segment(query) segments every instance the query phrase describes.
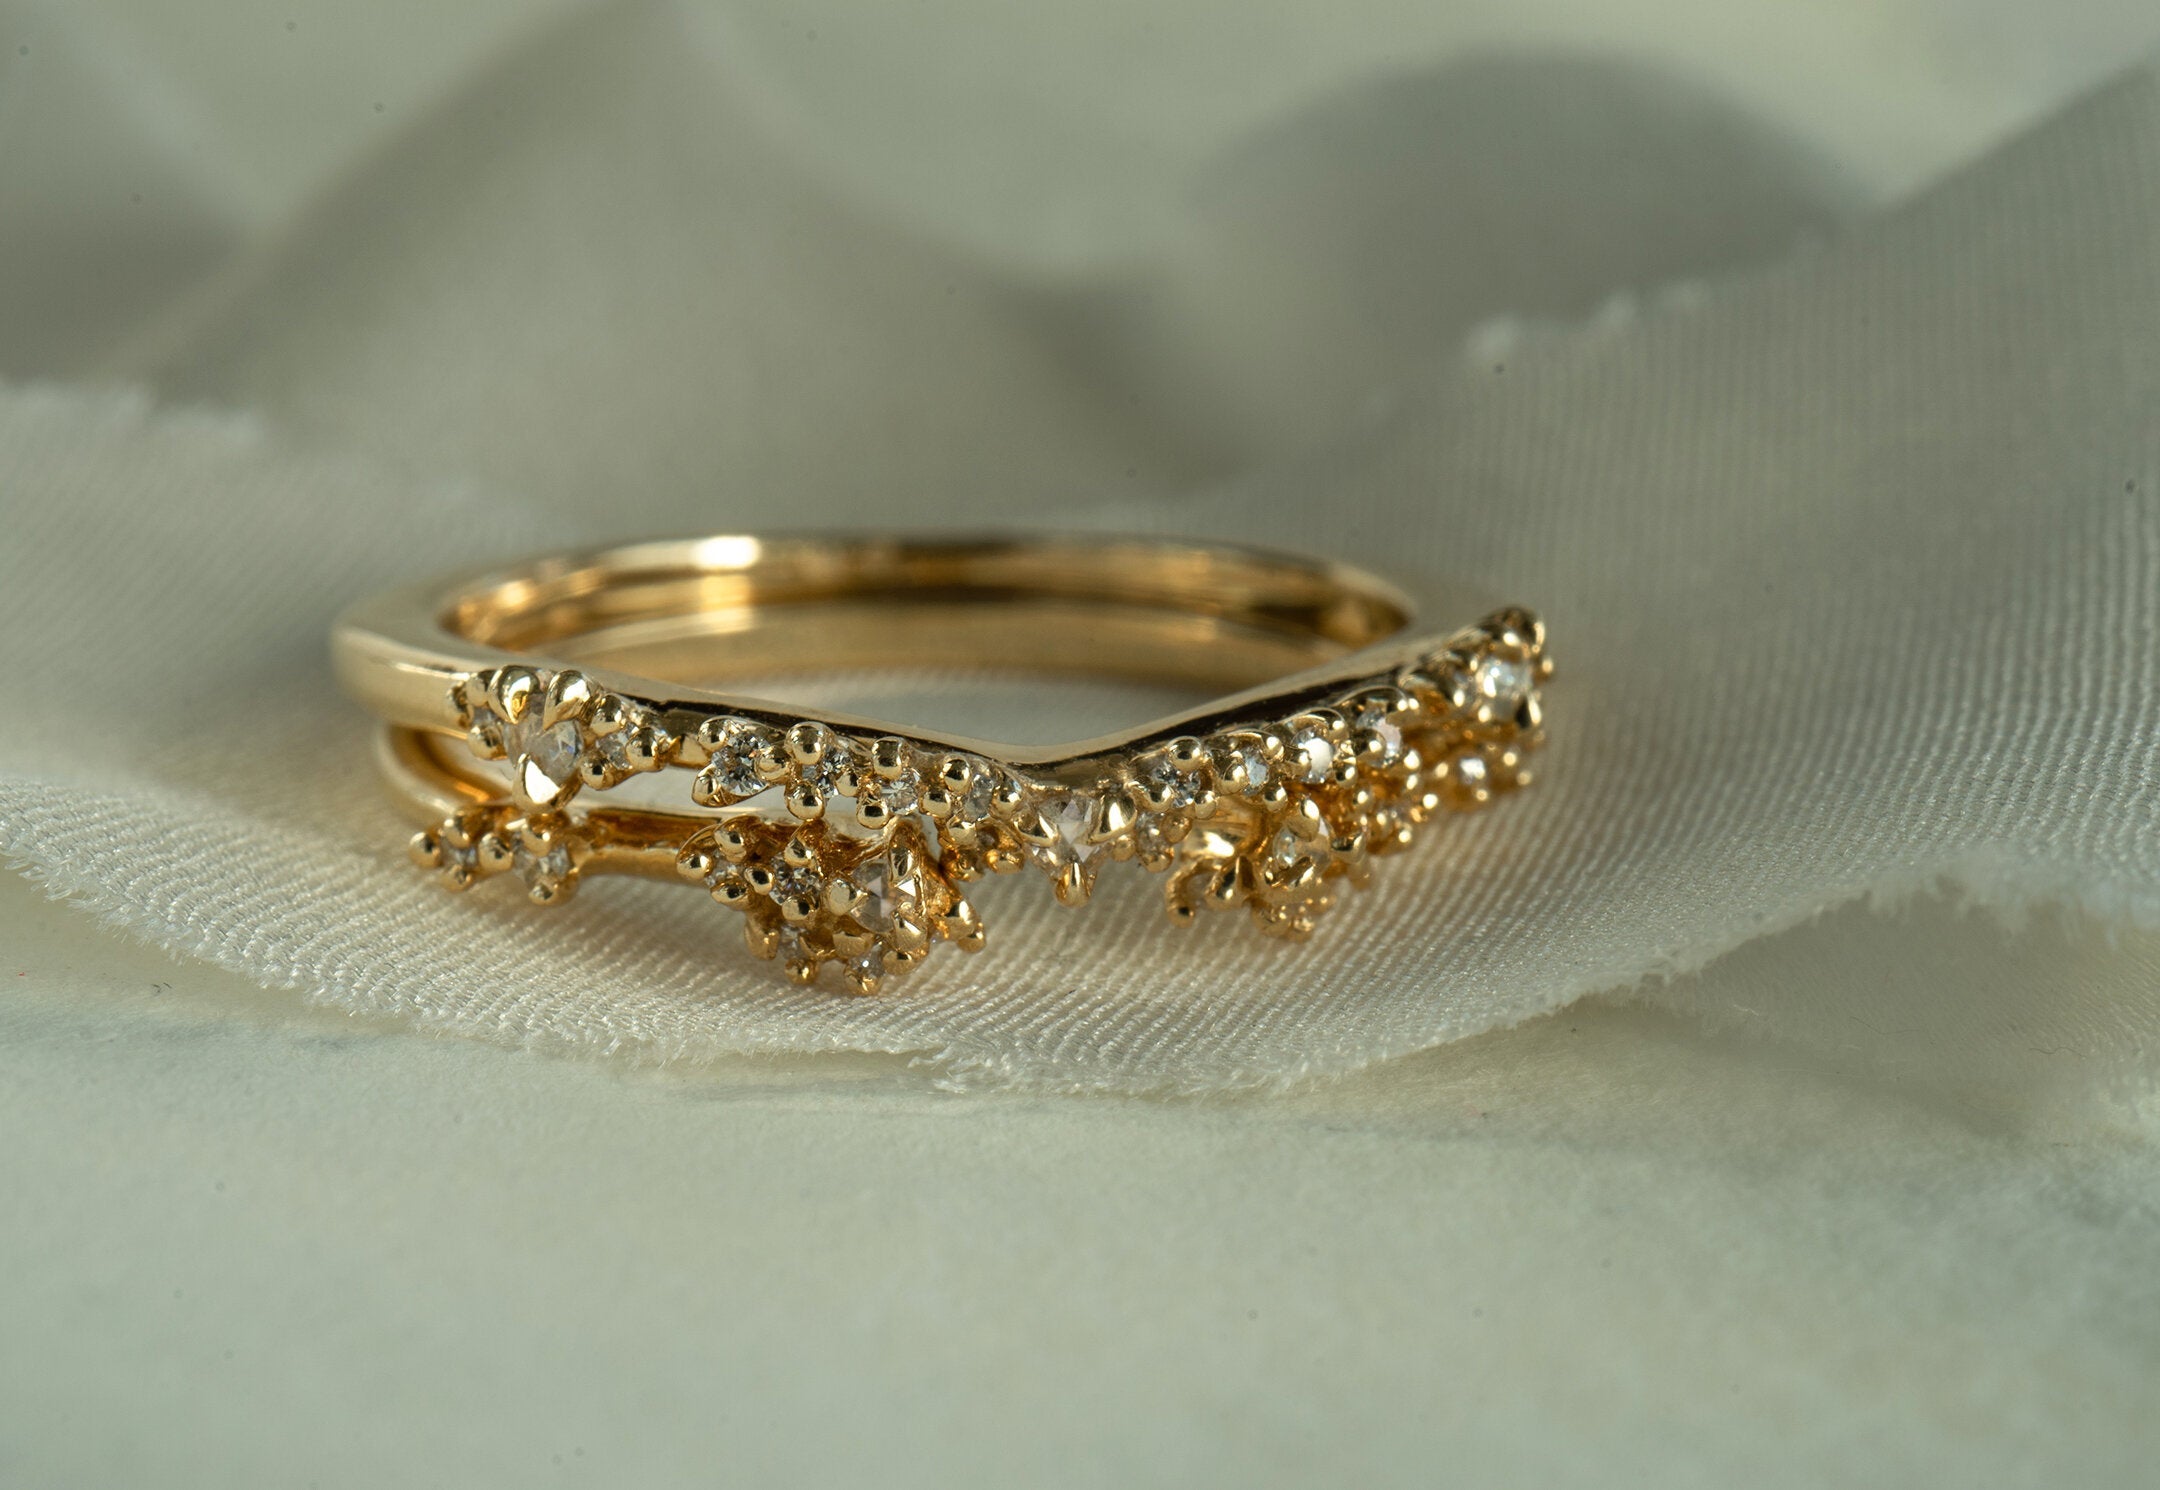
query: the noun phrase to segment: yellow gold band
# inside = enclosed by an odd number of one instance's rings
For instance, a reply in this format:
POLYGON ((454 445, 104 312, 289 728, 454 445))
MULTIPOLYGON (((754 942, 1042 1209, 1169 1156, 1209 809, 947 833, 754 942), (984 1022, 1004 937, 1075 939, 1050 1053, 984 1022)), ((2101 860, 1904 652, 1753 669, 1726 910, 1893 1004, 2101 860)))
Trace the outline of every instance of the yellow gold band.
POLYGON ((938 940, 977 949, 984 931, 963 887, 982 874, 1040 867, 1064 903, 1084 903, 1102 863, 1132 859, 1163 874, 1172 918, 1189 921, 1202 907, 1246 906, 1263 930, 1302 939, 1342 886, 1365 881, 1371 857, 1407 847, 1420 823, 1528 782, 1523 756, 1542 742, 1539 689, 1551 670, 1541 625, 1525 611, 1503 610, 1451 636, 1414 636, 1412 603, 1392 586, 1344 566, 1230 546, 1118 537, 932 538, 710 537, 555 556, 387 594, 340 617, 332 647, 342 683, 386 723, 381 760, 397 796, 433 821, 412 852, 454 889, 511 871, 540 904, 562 900, 588 872, 674 873, 745 914, 749 946, 805 982, 831 961, 864 993, 919 963, 938 940), (765 701, 733 688, 772 673, 864 665, 1002 667, 1172 680, 1221 692, 1209 704, 1108 736, 1053 746, 1013 747, 765 701), (619 790, 636 777, 693 772, 684 790, 619 790))

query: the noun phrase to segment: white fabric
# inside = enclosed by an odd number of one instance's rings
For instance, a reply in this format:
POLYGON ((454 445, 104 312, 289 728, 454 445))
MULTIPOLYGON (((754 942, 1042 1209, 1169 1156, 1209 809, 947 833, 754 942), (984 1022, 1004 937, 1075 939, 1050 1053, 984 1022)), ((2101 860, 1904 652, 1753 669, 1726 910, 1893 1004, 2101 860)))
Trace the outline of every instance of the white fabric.
POLYGON ((0 1447, 12 1484, 43 1486, 619 1486, 1581 1486, 2149 1486, 2153 1475, 2159 1156, 2128 1108, 2097 1109, 2080 1008, 2150 988, 2160 936, 2131 936, 2111 959, 2087 926, 2044 918, 2021 934, 1929 904, 1896 918, 1849 914, 1756 943, 1674 994, 1765 1007, 1844 986, 1854 998, 1813 1051, 1604 1001, 1292 1094, 1204 1102, 946 1095, 873 1058, 754 1059, 672 1074, 540 1058, 310 1009, 196 962, 80 935, 89 920, 0 879, 0 1191, 13 1202, 0 1232, 0 1447), (1957 989, 1967 1016, 1911 1031, 1864 996, 1914 983, 1957 989))
MULTIPOLYGON (((0 0, 0 377, 0 846, 116 923, 236 970, 138 945, 0 875, 0 1479, 11 1485, 817 1484, 2149 1485, 2156 1429, 2160 931, 2135 925, 2151 882, 2088 805, 2114 785, 2119 839, 2152 841, 2153 747, 2120 759, 2151 678, 2150 553, 2045 528, 2150 523, 2150 483, 2126 465, 2152 420, 2150 82, 2023 134, 2155 39, 2150 1, 1780 0, 1233 0, 1213 5, 752 0, 576 15, 559 0, 266 7, 253 0, 0 0), (1255 530, 1307 495, 1366 514, 1429 497, 1428 554, 1362 528, 1343 553, 1516 590, 1554 612, 1566 666, 1546 784, 1465 837, 1558 939, 1480 950, 1470 971, 1393 965, 1419 1018, 1449 989, 1488 1012, 1745 941, 1707 966, 1301 1089, 1194 1101, 937 1092, 906 1056, 711 1056, 776 994, 736 951, 728 918, 663 888, 599 883, 564 917, 415 886, 321 659, 321 625, 341 599, 428 566, 402 535, 422 515, 456 555, 896 499, 921 520, 1030 509, 1121 525, 1212 482, 1174 521, 1255 530), (733 326, 750 422, 719 397, 660 417, 669 378, 725 380, 733 326), (1942 862, 1983 908, 1875 894, 1773 934, 1779 916, 1925 882, 1942 862), (1688 629, 1767 583, 1782 631, 1688 629), (1637 687, 1695 708, 1690 729, 1638 728, 1637 687), (557 1061, 414 1028, 565 1048, 557 1061), (735 191, 722 211, 671 174, 735 191)), ((1242 927, 1175 940, 1147 902, 1017 919, 1040 886, 1012 884, 980 974, 1118 945, 1137 994, 1239 950, 1242 927)), ((1077 689, 1026 702, 975 681, 847 678, 803 687, 923 718, 1055 727, 1156 701, 1077 689)), ((1069 1049, 989 1027, 933 1080, 1156 1084, 1076 1019, 1069 1049)), ((1323 948, 1461 900, 1467 863, 1436 841, 1342 915, 1323 948)), ((1360 990, 1304 1011, 1344 1035, 1360 990)))
MULTIPOLYGON (((2160 671, 2160 86, 2137 71, 1905 207, 1866 213, 1867 193, 1709 96, 1620 64, 1473 59, 1313 110, 1201 178, 1190 212, 1121 264, 1015 271, 868 208, 786 142, 708 13, 640 3, 577 12, 432 111, 286 229, 101 362, 152 394, 23 385, 0 397, 0 612, 10 644, 0 760, 5 849, 45 880, 163 942, 343 1006, 498 1039, 698 1060, 736 1051, 916 1052, 953 1082, 1200 1091, 1350 1070, 1708 960, 1842 902, 1946 881, 2004 906, 2054 897, 2119 923, 2160 915, 2151 736, 2160 671), (323 677, 322 630, 338 603, 415 572, 541 545, 644 531, 1022 520, 1165 528, 1303 546, 1542 607, 1563 665, 1541 785, 1496 812, 1444 828, 1295 953, 1226 918, 1186 937, 1159 922, 1148 876, 1116 875, 1085 913, 1051 905, 1039 881, 990 887, 991 952, 939 958, 897 997, 863 1002, 786 989, 740 951, 732 919, 676 891, 601 882, 556 916, 487 892, 453 901, 407 869, 367 771, 364 724, 323 677)), ((2112 1004, 2091 1017, 2127 1047, 2146 1011, 2112 1004)))

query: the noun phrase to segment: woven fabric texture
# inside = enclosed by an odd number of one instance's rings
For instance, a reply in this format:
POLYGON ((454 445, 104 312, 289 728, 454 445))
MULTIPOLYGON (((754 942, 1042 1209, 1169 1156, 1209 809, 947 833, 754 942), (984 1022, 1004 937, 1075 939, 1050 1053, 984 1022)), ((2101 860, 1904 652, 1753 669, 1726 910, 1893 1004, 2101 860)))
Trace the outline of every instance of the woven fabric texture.
MULTIPOLYGON (((155 940, 341 1006, 486 1038, 691 1060, 733 1051, 914 1052, 955 1083, 1200 1092, 1347 1071, 1705 962, 1840 903, 1947 883, 2001 907, 2054 899, 2118 923, 2160 921, 2160 81, 2138 70, 1891 208, 1777 137, 1630 69, 1513 61, 1297 117, 1208 175, 1174 232, 1113 270, 1020 269, 906 226, 784 149, 687 12, 641 4, 573 16, 414 123, 281 233, 165 313, 126 327, 80 385, 20 381, 0 392, 0 847, 46 882, 155 940), (430 570, 567 542, 812 524, 1132 527, 1316 549, 1436 588, 1522 600, 1548 616, 1561 666, 1539 786, 1494 811, 1442 826, 1298 950, 1263 940, 1233 916, 1181 933, 1161 921, 1150 876, 1111 872, 1085 911, 1059 909, 1033 879, 986 888, 989 952, 942 956, 890 998, 790 989, 741 950, 733 918, 671 888, 600 881, 558 914, 488 889, 453 900, 403 863, 401 828, 370 779, 367 723, 328 683, 324 631, 340 604, 430 570), (1488 211, 1484 234, 1404 201, 1480 202, 1471 154, 1428 155, 1465 98, 1571 100, 1516 149, 1556 161, 1547 190, 1594 216, 1595 255, 1536 204, 1488 211)), ((928 676, 805 684, 803 695, 987 729, 1153 712, 1147 694, 928 676)))

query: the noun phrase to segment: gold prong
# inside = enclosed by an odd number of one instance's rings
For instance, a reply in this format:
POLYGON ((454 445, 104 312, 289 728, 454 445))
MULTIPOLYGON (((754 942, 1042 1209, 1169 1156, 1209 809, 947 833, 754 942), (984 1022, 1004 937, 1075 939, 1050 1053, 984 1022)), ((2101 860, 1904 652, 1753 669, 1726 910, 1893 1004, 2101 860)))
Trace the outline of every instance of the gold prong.
POLYGON ((1519 607, 1507 607, 1488 616, 1478 628, 1496 642, 1519 655, 1527 655, 1541 650, 1544 642, 1544 628, 1541 621, 1529 611, 1519 607))
POLYGON ((586 718, 587 727, 596 738, 610 736, 630 724, 632 716, 627 705, 621 698, 611 694, 601 696, 592 706, 586 718))
POLYGON ((573 669, 567 669, 555 674, 547 687, 541 721, 544 728, 568 719, 581 720, 595 701, 597 691, 583 674, 573 669))
POLYGON ((625 740, 624 757, 633 768, 641 771, 655 769, 664 762, 671 737, 648 726, 635 726, 625 740))
POLYGON ((817 723, 807 721, 791 726, 784 742, 788 757, 798 765, 814 765, 824 757, 827 747, 824 728, 817 723))
POLYGON ((1202 875, 1199 882, 1199 891, 1202 899, 1213 908, 1228 908, 1243 899, 1244 889, 1239 880, 1235 863, 1220 865, 1202 875))
POLYGON ((511 793, 517 806, 528 812, 548 810, 557 805, 565 794, 564 789, 545 774, 537 763, 522 759, 519 767, 511 773, 511 793))
POLYGON ((940 922, 939 930, 953 945, 967 952, 981 951, 986 942, 986 928, 972 904, 964 898, 955 898, 940 922))
POLYGON ((1134 823, 1137 815, 1131 797, 1122 791, 1105 790, 1101 796, 1089 838, 1094 843, 1107 842, 1126 832, 1134 823))
POLYGON ((776 955, 780 941, 779 929, 752 916, 744 921, 744 938, 747 948, 753 956, 763 960, 770 960, 776 955))
POLYGON ((498 872, 508 869, 514 861, 514 853, 510 844, 498 833, 490 832, 481 836, 475 847, 476 856, 481 867, 488 872, 498 872))
POLYGON ((508 666, 497 670, 490 681, 488 690, 489 702, 494 712, 507 721, 514 722, 521 720, 532 703, 535 692, 539 686, 538 676, 532 669, 521 666, 508 666))
POLYGON ((1053 878, 1053 890, 1058 901, 1065 906, 1083 906, 1089 898, 1091 888, 1082 866, 1077 863, 1069 863, 1053 878))

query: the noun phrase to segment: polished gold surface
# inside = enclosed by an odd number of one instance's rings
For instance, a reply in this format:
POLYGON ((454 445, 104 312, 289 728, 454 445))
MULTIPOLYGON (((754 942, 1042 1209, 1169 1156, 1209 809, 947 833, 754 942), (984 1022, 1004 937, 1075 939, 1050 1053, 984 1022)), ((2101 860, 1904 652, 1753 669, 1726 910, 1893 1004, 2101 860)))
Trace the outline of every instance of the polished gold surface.
POLYGON ((563 555, 393 593, 341 617, 333 641, 340 679, 386 723, 380 759, 394 791, 427 823, 412 852, 453 889, 509 873, 536 903, 559 903, 591 872, 676 875, 745 915, 748 946, 806 982, 830 961, 863 993, 919 963, 939 940, 977 950, 986 932, 963 889, 981 875, 1039 868, 1062 903, 1084 904, 1104 863, 1133 861, 1162 874, 1172 919, 1242 905, 1265 932, 1302 940, 1338 896, 1443 809, 1475 807, 1530 780, 1523 758, 1543 741, 1539 687, 1551 671, 1540 623, 1516 609, 1443 637, 1410 637, 1411 602, 1383 581, 1341 566, 1241 548, 1133 538, 912 538, 714 537, 563 555), (802 710, 734 690, 773 673, 864 666, 1010 668, 1169 680, 1220 691, 1203 707, 1091 740, 1024 748, 802 710), (688 790, 652 789, 682 770, 688 790))

